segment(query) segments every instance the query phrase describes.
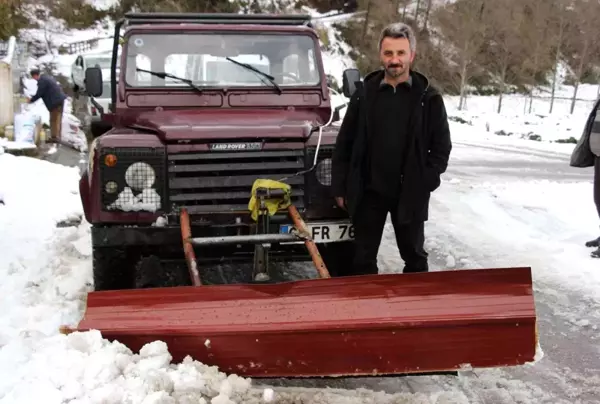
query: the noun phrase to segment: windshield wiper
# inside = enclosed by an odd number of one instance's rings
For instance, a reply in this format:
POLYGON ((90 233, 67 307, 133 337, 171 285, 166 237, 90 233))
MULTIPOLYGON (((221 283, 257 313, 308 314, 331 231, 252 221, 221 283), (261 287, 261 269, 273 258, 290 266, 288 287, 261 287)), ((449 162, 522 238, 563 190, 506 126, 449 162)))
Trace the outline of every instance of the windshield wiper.
POLYGON ((189 85, 192 88, 196 90, 199 94, 203 94, 203 90, 199 87, 194 84, 190 79, 183 78, 164 72, 156 72, 138 68, 136 68, 136 71, 140 72, 144 72, 160 78, 164 79, 168 77, 173 79, 178 80, 189 85))
POLYGON ((277 90, 279 95, 281 95, 282 91, 279 85, 275 82, 275 78, 272 76, 268 74, 263 72, 251 65, 237 61, 229 57, 226 57, 225 59, 236 64, 254 72, 267 79, 268 79, 273 86, 277 90))

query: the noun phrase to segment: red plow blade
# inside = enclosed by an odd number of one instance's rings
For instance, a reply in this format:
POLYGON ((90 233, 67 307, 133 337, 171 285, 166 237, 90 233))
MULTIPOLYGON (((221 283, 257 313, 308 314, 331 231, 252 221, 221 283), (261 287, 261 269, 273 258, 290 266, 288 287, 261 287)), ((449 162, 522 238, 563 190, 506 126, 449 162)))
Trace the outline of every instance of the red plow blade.
POLYGON ((98 329, 109 340, 116 339, 134 351, 155 340, 166 341, 175 362, 189 355, 205 364, 218 366, 223 372, 252 377, 296 377, 382 375, 454 371, 467 364, 474 368, 520 365, 534 360, 537 345, 536 320, 530 268, 487 269, 316 279, 264 285, 228 285, 93 292, 89 294, 86 313, 76 330, 98 329))

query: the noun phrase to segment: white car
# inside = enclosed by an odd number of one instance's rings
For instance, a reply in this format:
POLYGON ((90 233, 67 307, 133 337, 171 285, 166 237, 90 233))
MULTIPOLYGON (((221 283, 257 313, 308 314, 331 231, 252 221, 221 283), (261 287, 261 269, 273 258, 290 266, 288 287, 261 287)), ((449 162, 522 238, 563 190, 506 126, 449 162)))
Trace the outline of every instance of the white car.
POLYGON ((73 90, 76 94, 85 91, 85 72, 88 67, 100 67, 102 70, 102 74, 105 81, 110 81, 110 74, 112 59, 111 53, 103 53, 101 54, 90 54, 78 56, 72 66, 72 73, 71 77, 73 85, 73 90))

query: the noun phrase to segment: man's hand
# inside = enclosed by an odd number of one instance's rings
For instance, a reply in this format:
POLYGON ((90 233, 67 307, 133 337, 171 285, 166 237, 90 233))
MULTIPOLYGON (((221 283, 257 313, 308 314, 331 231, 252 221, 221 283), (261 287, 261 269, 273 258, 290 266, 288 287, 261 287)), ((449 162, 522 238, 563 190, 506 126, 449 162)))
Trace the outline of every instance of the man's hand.
POLYGON ((345 210, 346 210, 346 206, 344 197, 335 197, 336 204, 341 208, 345 210))
POLYGON ((31 103, 31 97, 26 97, 26 101, 29 103, 31 103))

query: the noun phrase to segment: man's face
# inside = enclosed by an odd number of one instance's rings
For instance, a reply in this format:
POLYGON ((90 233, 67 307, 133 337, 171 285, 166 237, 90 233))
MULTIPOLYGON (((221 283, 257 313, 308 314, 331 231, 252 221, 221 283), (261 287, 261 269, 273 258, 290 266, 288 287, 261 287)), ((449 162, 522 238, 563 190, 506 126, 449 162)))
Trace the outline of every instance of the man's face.
POLYGON ((410 49, 410 44, 408 39, 404 38, 393 38, 387 37, 382 40, 380 55, 380 60, 386 72, 390 77, 395 78, 400 77, 408 72, 410 65, 414 58, 414 54, 410 49))
POLYGON ((37 81, 38 79, 39 81, 39 75, 37 74, 33 75, 32 74, 32 78, 37 81))

